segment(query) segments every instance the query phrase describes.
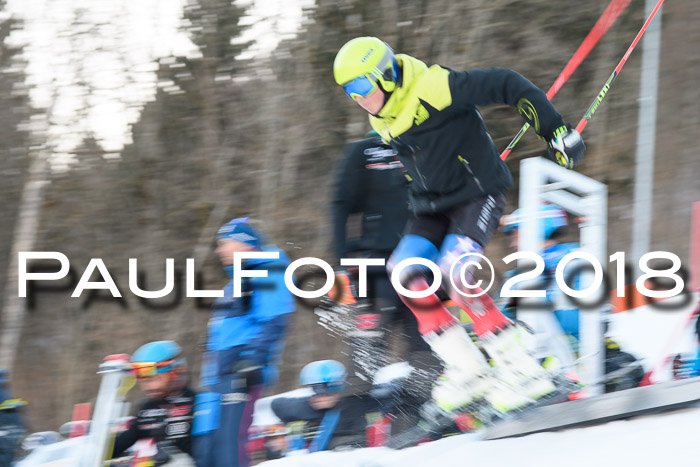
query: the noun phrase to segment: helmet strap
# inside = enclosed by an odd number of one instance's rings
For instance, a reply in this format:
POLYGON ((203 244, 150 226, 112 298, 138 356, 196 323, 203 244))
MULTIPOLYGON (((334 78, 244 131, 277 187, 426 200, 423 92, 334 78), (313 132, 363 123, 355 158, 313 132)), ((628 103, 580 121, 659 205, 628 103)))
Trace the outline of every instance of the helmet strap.
MULTIPOLYGON (((393 58, 393 63, 392 67, 387 69, 384 74, 383 79, 388 81, 390 80, 394 82, 394 89, 395 91, 396 87, 401 85, 402 81, 402 74, 396 58, 393 58), (393 79, 389 79, 388 74, 391 70, 393 79)), ((388 101, 392 95, 394 91, 389 91, 386 90, 382 87, 380 79, 377 82, 378 89, 383 93, 384 97, 384 101, 381 110, 375 114, 370 114, 375 117, 378 117, 381 111, 386 105, 388 101)))
POLYGON ((382 88, 380 84, 379 86, 378 86, 383 93, 384 95, 384 100, 382 108, 385 106, 392 95, 393 93, 393 91, 387 91, 382 88))

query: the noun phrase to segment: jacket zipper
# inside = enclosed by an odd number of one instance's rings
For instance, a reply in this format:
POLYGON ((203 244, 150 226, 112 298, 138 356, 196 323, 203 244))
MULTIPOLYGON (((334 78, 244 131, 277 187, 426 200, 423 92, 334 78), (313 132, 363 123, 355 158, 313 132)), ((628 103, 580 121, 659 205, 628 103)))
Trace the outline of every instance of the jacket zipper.
MULTIPOLYGON (((420 181, 423 188, 426 192, 429 191, 425 182, 425 181, 424 177, 420 171, 417 160, 416 150, 411 146, 412 154, 414 161, 414 166, 418 175, 418 177, 420 181)), ((416 147, 419 149, 420 151, 420 147, 416 147)))
POLYGON ((479 179, 474 173, 471 168, 468 161, 460 155, 458 155, 458 160, 463 163, 463 164, 475 181, 480 191, 483 193, 485 192, 481 183, 479 179))

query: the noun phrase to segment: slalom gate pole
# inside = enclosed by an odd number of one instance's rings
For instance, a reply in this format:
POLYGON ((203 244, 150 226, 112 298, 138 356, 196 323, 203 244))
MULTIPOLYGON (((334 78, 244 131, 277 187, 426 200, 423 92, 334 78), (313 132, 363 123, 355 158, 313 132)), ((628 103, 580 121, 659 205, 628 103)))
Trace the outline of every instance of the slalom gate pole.
MULTIPOLYGON (((608 30, 629 4, 631 0, 612 0, 576 51, 570 60, 545 95, 550 100, 555 96, 564 84, 608 30)), ((521 138, 530 127, 529 123, 525 123, 524 125, 500 156, 503 161, 507 157, 521 138)))
POLYGON ((639 386, 644 386, 653 384, 652 377, 669 364, 673 357, 672 350, 673 346, 677 344, 682 339, 683 335, 697 318, 700 313, 700 300, 681 325, 676 328, 671 337, 664 348, 661 360, 655 363, 650 370, 646 372, 639 386))
MULTIPOLYGON (((653 384, 652 377, 657 373, 667 366, 673 357, 673 346, 682 339, 683 335, 693 323, 697 320, 700 313, 700 298, 697 304, 693 311, 682 324, 682 326, 673 333, 667 342, 662 352, 660 361, 652 365, 651 369, 646 373, 640 385, 641 386, 653 384)), ((695 202, 692 204, 691 231, 690 239, 691 259, 691 285, 690 290, 700 293, 700 257, 700 249, 696 240, 700 239, 700 202, 695 202)))
POLYGON ((656 14, 663 4, 664 0, 659 0, 630 46, 622 58, 589 108, 584 116, 575 128, 580 134, 594 114, 610 88, 611 85, 639 41, 656 14))

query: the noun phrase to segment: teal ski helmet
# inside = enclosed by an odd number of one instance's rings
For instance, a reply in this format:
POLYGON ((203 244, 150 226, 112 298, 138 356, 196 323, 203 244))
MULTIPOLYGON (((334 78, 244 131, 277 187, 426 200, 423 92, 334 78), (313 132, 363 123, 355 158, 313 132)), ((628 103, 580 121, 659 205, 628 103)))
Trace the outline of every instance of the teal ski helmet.
MULTIPOLYGON (((555 230, 568 225, 567 215, 565 211, 553 204, 541 204, 538 210, 539 227, 542 235, 545 240, 549 239, 555 230)), ((524 221, 524 218, 521 210, 517 208, 511 215, 505 216, 503 220, 502 231, 506 232, 510 232, 514 230, 519 229, 524 221)))
POLYGON ((322 394, 334 393, 343 389, 347 373, 344 365, 337 361, 333 360, 322 360, 312 362, 306 365, 302 370, 300 374, 300 384, 303 386, 311 386, 315 393, 322 394))

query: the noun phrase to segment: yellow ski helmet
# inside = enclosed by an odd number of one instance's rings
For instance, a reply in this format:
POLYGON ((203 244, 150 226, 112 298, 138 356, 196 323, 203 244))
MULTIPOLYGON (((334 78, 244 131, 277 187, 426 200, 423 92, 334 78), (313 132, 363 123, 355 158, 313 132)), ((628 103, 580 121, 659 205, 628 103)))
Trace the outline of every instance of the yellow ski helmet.
POLYGON ((359 37, 349 41, 340 49, 336 56, 333 68, 335 81, 344 88, 347 95, 354 99, 368 96, 379 86, 386 92, 393 92, 398 78, 398 66, 392 50, 386 43, 375 37, 359 37))

